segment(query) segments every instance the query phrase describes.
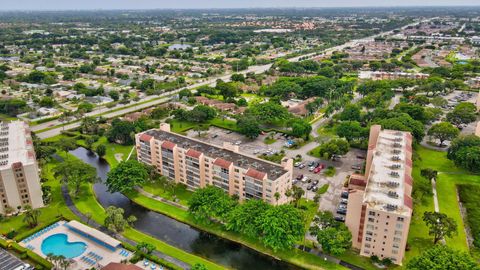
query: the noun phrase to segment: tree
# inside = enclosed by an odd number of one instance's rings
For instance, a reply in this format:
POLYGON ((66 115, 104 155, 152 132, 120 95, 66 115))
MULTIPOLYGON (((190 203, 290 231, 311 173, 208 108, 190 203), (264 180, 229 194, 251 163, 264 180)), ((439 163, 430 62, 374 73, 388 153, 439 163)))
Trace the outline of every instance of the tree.
POLYGON ((221 189, 213 186, 208 186, 197 190, 193 194, 189 202, 189 211, 193 216, 197 220, 207 221, 212 218, 217 219, 223 221, 227 219, 230 212, 237 203, 227 194, 221 189))
POLYGON ((447 122, 441 122, 436 124, 432 125, 427 134, 432 137, 439 140, 440 142, 439 147, 443 146, 443 142, 447 140, 451 141, 452 140, 459 135, 460 131, 456 127, 451 124, 447 122))
POLYGON ((458 166, 474 172, 480 172, 480 137, 473 135, 468 135, 466 136, 461 136, 457 138, 452 141, 448 150, 447 158, 454 161, 454 163, 458 166))
POLYGON ((66 160, 60 163, 53 169, 55 177, 61 177, 61 182, 70 186, 73 187, 74 198, 78 197, 81 185, 85 183, 93 183, 98 181, 97 173, 96 168, 77 159, 72 160, 66 160))
POLYGON ((318 147, 318 152, 319 156, 325 158, 325 159, 329 159, 334 155, 342 155, 346 154, 349 150, 350 145, 349 145, 348 141, 347 141, 343 139, 333 139, 328 142, 323 144, 318 147))
POLYGON ((99 129, 99 125, 98 122, 95 117, 84 117, 81 122, 80 127, 82 134, 97 134, 99 129))
POLYGON ((216 117, 217 113, 215 109, 208 106, 202 105, 196 105, 191 111, 187 111, 184 117, 186 118, 185 120, 198 123, 203 123, 216 117))
POLYGON ((262 234, 262 241, 266 247, 270 247, 275 251, 288 249, 293 247, 299 240, 303 239, 305 232, 303 213, 299 210, 290 205, 280 205, 268 209, 262 217, 262 221, 260 227, 262 234))
POLYGON ((309 135, 312 130, 312 126, 307 122, 303 120, 299 119, 295 119, 292 123, 291 125, 292 129, 291 135, 292 135, 299 138, 302 137, 306 140, 308 140, 309 135))
POLYGON ((155 250, 155 246, 149 243, 145 242, 141 242, 136 245, 136 250, 144 254, 150 255, 155 250))
POLYGON ((99 157, 103 157, 106 153, 106 146, 103 144, 99 144, 96 148, 96 152, 99 157))
POLYGON ((299 205, 300 200, 305 193, 304 189, 300 187, 293 185, 291 191, 292 189, 292 195, 294 202, 296 208, 298 208, 298 203, 299 205))
POLYGON ((424 169, 421 169, 421 176, 429 180, 436 179, 438 174, 439 173, 435 170, 428 168, 424 169))
POLYGON ((91 212, 87 212, 83 215, 85 216, 87 225, 89 225, 90 222, 92 218, 92 214, 91 212))
POLYGON ((145 166, 141 163, 133 159, 127 161, 123 161, 119 164, 107 174, 106 184, 109 192, 127 192, 133 190, 134 186, 143 185, 149 176, 148 172, 145 166))
POLYGON ((448 105, 448 101, 445 99, 439 96, 435 97, 434 97, 430 100, 431 104, 435 106, 436 107, 442 107, 448 105))
POLYGON ((108 93, 111 98, 115 101, 118 101, 120 97, 120 93, 119 95, 118 91, 113 90, 108 93))
MULTIPOLYGON (((114 206, 109 206, 106 210, 106 216, 104 222, 104 226, 114 233, 119 233, 123 232, 125 228, 128 224, 127 219, 124 218, 124 211, 122 208, 118 208, 114 206)), ((129 218, 132 217, 131 215, 129 218)))
POLYGON ((61 139, 57 141, 56 146, 66 153, 67 160, 68 158, 68 153, 70 150, 74 150, 77 147, 75 139, 73 138, 65 137, 67 138, 61 138, 61 139))
POLYGON ((291 115, 286 108, 279 104, 269 101, 269 102, 258 104, 256 104, 248 109, 245 114, 250 114, 256 118, 261 124, 273 124, 277 122, 282 121, 289 119, 291 115))
POLYGON ((230 230, 242 233, 250 237, 255 238, 260 237, 260 233, 259 229, 262 223, 262 217, 266 211, 271 206, 261 200, 249 200, 234 208, 228 215, 227 220, 225 227, 230 230))
POLYGON ((452 237, 457 234, 457 224, 454 219, 449 217, 445 214, 437 212, 424 212, 423 219, 429 229, 429 235, 434 236, 434 245, 440 240, 445 238, 443 237, 452 237))
POLYGON ((39 105, 42 107, 53 107, 55 105, 55 101, 50 97, 46 96, 44 97, 39 101, 39 105))
POLYGON ((407 269, 412 270, 438 269, 447 270, 480 270, 480 268, 472 257, 468 253, 455 250, 446 246, 441 245, 437 245, 423 252, 419 255, 411 259, 407 264, 407 269))
POLYGON ((196 263, 192 266, 191 270, 208 270, 206 266, 200 263, 196 263))
POLYGON ((239 130, 240 133, 244 135, 248 138, 253 139, 257 138, 261 132, 261 130, 258 122, 254 117, 248 116, 241 116, 237 122, 237 126, 239 130))
POLYGON ((337 125, 336 129, 336 133, 339 137, 347 139, 348 142, 352 142, 356 140, 359 140, 364 139, 368 136, 367 129, 362 127, 359 122, 353 121, 344 121, 337 125))
POLYGON ((235 82, 245 82, 245 76, 242 74, 235 73, 231 75, 231 80, 235 82))
POLYGON ((467 124, 475 121, 476 119, 476 108, 474 104, 472 103, 466 102, 462 102, 458 104, 457 104, 453 110, 453 111, 447 113, 446 117, 449 122, 459 127, 463 124, 467 124))
POLYGON ((23 221, 27 223, 30 228, 33 228, 37 226, 38 224, 38 219, 41 213, 39 209, 33 209, 31 205, 25 205, 24 208, 25 211, 23 221))
POLYGON ((108 140, 111 142, 116 142, 121 144, 128 145, 132 144, 134 142, 135 126, 134 124, 127 121, 123 121, 117 118, 112 121, 111 126, 106 135, 108 140))
POLYGON ((347 104, 344 109, 339 115, 339 119, 343 121, 361 121, 362 116, 361 112, 361 108, 357 105, 353 104, 347 104))
POLYGON ((314 224, 310 229, 311 234, 317 237, 317 240, 322 247, 322 250, 327 253, 335 255, 340 255, 350 248, 352 243, 352 236, 349 230, 343 223, 337 222, 334 218, 332 213, 327 211, 324 211, 317 213, 313 220, 314 224))

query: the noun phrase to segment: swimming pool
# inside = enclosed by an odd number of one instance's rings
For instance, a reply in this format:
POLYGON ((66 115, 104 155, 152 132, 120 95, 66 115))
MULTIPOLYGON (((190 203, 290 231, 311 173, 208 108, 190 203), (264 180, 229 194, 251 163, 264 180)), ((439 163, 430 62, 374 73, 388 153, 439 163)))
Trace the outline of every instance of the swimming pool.
POLYGON ((60 234, 55 234, 48 237, 44 239, 41 245, 41 249, 44 255, 53 254, 58 256, 62 255, 66 258, 74 258, 79 256, 85 252, 87 245, 83 242, 69 242, 67 234, 59 233, 60 234))

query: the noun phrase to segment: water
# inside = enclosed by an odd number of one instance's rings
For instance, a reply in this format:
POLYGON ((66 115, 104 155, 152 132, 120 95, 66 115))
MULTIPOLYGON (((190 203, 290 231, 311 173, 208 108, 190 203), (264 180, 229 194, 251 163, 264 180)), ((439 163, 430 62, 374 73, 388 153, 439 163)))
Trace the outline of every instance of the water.
POLYGON ((66 258, 74 258, 79 256, 85 252, 87 245, 83 242, 69 242, 66 234, 60 233, 58 234, 54 234, 50 236, 43 240, 41 247, 42 252, 44 255, 53 254, 58 256, 62 255, 66 258))
MULTIPOLYGON (((300 269, 292 265, 264 255, 239 244, 199 230, 169 217, 149 210, 133 203, 121 193, 109 193, 104 183, 95 183, 94 188, 97 199, 103 207, 114 206, 123 208, 127 216, 132 214, 136 216, 137 220, 135 224, 136 229, 188 252, 208 259, 219 264, 235 269, 247 270, 256 269, 289 270, 300 269)), ((104 181, 110 168, 107 162, 85 148, 81 147, 69 152, 95 168, 99 177, 104 181)))

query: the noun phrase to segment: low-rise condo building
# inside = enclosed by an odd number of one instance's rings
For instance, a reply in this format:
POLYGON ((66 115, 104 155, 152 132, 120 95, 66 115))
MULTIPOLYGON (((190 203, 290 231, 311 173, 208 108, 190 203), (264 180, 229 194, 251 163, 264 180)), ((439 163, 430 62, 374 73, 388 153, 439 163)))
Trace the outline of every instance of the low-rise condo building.
POLYGON ((35 155, 32 138, 27 124, 21 121, 9 122, 0 122, 0 197, 1 201, 0 206, 0 214, 9 214, 14 211, 21 209, 28 204, 34 208, 43 207, 42 193, 39 175, 39 171, 35 155))
POLYGON ((359 249, 361 255, 366 256, 377 255, 380 259, 389 258, 396 264, 402 264, 407 241, 412 211, 412 179, 411 175, 412 169, 412 135, 408 132, 404 132, 392 130, 382 130, 380 125, 373 125, 370 131, 368 152, 366 159, 365 175, 351 175, 348 186, 349 193, 346 218, 345 222, 352 234, 353 247, 359 249))
POLYGON ((176 182, 184 184, 191 190, 211 185, 221 188, 230 195, 237 195, 241 200, 250 199, 260 199, 272 204, 282 204, 290 201, 284 193, 292 187, 293 160, 284 158, 281 165, 256 158, 239 152, 239 146, 226 143, 221 147, 203 142, 171 132, 169 124, 162 124, 159 129, 150 130, 136 135, 137 160, 155 167, 159 173, 176 182))

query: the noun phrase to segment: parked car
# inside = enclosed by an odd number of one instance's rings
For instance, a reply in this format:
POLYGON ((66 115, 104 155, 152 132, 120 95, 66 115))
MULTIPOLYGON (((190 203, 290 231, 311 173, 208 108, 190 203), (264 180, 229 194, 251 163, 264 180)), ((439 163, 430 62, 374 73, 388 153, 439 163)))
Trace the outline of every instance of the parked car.
POLYGON ((299 180, 300 180, 304 177, 303 174, 301 174, 297 176, 296 179, 299 180))
POLYGON ((311 167, 314 165, 314 161, 310 161, 309 163, 308 161, 308 166, 311 167))
POLYGON ((342 191, 341 195, 341 199, 342 198, 348 199, 349 194, 348 191, 342 191))
POLYGON ((317 174, 323 169, 320 167, 316 167, 313 171, 313 173, 317 174))
POLYGON ((305 176, 301 179, 302 182, 306 182, 310 179, 306 176, 305 176))
POLYGON ((305 164, 301 163, 298 167, 300 169, 301 169, 305 168, 305 164))
POLYGON ((352 165, 351 168, 355 170, 361 170, 362 168, 362 166, 358 165, 352 165))
POLYGON ((218 134, 215 134, 211 137, 213 138, 217 138, 218 136, 218 134))
POLYGON ((319 181, 320 180, 314 180, 313 183, 314 185, 318 185, 319 181))
POLYGON ((315 170, 316 167, 312 166, 310 167, 309 168, 310 173, 311 172, 315 170))
POLYGON ((295 162, 294 165, 294 167, 299 167, 301 163, 302 162, 295 162))
POLYGON ((348 199, 342 198, 341 201, 342 204, 348 204, 348 199))
POLYGON ((338 207, 338 209, 346 209, 347 207, 347 205, 343 204, 339 204, 338 207))
POLYGON ((348 212, 347 211, 346 209, 337 209, 336 213, 344 215, 348 212))
POLYGON ((318 190, 318 186, 316 185, 314 185, 312 189, 313 192, 316 192, 318 190))
POLYGON ((307 186, 307 190, 312 190, 312 189, 314 185, 311 184, 307 186))
POLYGON ((345 217, 343 216, 338 215, 334 217, 335 220, 341 222, 345 222, 345 217))

